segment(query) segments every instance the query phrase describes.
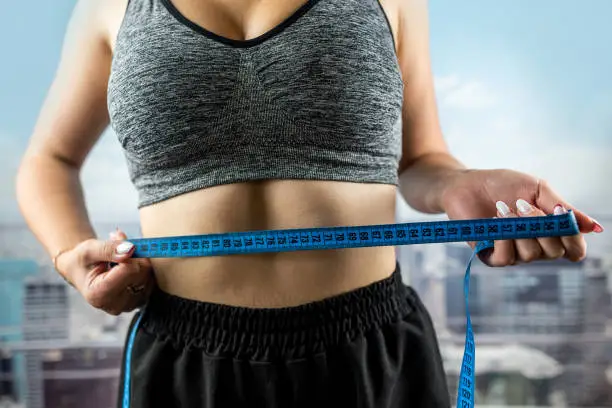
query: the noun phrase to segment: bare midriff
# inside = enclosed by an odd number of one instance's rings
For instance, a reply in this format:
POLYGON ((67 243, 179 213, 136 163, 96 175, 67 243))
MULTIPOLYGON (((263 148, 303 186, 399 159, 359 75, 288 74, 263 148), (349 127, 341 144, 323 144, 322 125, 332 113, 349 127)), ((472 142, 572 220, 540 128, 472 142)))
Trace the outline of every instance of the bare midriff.
MULTIPOLYGON (((396 195, 396 187, 392 185, 325 181, 274 180, 223 185, 187 193, 141 208, 140 212, 143 237, 156 237, 276 229, 385 224, 394 222, 396 195)), ((186 258, 160 258, 151 260, 159 287, 164 291, 184 298, 243 307, 289 307, 312 302, 350 291, 389 277, 396 267, 394 247, 359 248, 186 258)))

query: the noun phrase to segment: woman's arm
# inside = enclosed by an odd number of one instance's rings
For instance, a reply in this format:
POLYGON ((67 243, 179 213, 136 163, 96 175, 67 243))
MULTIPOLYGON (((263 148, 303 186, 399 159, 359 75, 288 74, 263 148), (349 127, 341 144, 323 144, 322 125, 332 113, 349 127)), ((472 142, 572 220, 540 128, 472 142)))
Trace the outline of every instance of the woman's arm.
POLYGON ((449 153, 440 128, 435 96, 429 49, 429 30, 427 0, 407 0, 398 2, 398 56, 404 84, 403 127, 403 139, 402 156, 399 167, 400 181, 400 190, 409 205, 419 211, 427 213, 439 213, 444 211, 441 202, 444 187, 447 185, 448 177, 452 177, 466 168, 449 153))
MULTIPOLYGON (((566 213, 569 208, 573 211, 582 233, 602 232, 603 228, 594 220, 568 203, 543 180, 526 174, 508 170, 468 170, 449 153, 441 132, 435 99, 429 52, 427 0, 403 0, 399 6, 399 57, 404 81, 403 134, 403 156, 400 163, 400 189, 408 204, 420 211, 428 213, 445 212, 450 219, 526 217, 566 213)), ((586 245, 583 235, 577 236, 495 241, 494 250, 478 256, 490 266, 503 266, 540 259, 555 259, 561 257, 574 261, 582 260, 586 254, 586 245)))
POLYGON ((89 221, 79 177, 81 167, 87 155, 108 124, 108 114, 106 106, 106 90, 111 60, 107 31, 104 27, 101 7, 104 2, 99 0, 80 0, 75 8, 68 27, 58 68, 17 174, 16 191, 18 203, 28 225, 52 257, 59 251, 71 248, 85 240, 96 236, 89 221))

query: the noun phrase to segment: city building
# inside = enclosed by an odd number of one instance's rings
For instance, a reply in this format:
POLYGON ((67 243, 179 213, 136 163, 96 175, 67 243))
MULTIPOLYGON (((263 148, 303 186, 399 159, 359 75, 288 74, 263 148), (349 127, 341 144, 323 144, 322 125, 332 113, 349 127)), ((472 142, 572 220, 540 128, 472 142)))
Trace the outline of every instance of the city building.
POLYGON ((105 408, 117 405, 116 401, 123 346, 122 332, 124 319, 107 319, 105 325, 101 325, 94 338, 75 341, 70 335, 71 295, 73 290, 60 279, 36 277, 24 281, 23 314, 23 342, 11 344, 13 352, 23 354, 25 362, 27 383, 25 401, 28 408, 74 408, 78 407, 105 408))
POLYGON ((5 349, 0 349, 0 400, 4 399, 12 401, 17 401, 17 397, 15 387, 15 379, 13 373, 13 363, 11 354, 5 349))
MULTIPOLYGON (((0 352, 4 355, 2 367, 3 383, 5 387, 10 387, 11 398, 22 401, 25 397, 26 387, 26 376, 23 355, 10 353, 9 344, 23 340, 23 321, 24 281, 39 274, 39 267, 35 261, 24 259, 0 259, 0 352)), ((4 391, 0 391, 0 395, 8 399, 4 391)))
MULTIPOLYGON (((67 341, 69 337, 69 317, 68 286, 62 281, 40 278, 27 279, 24 286, 23 318, 23 336, 24 344, 67 341)), ((36 349, 26 349, 23 353, 25 358, 27 385, 25 400, 28 408, 45 408, 43 365, 45 357, 41 351, 36 349)))
MULTIPOLYGON (((538 262, 503 268, 490 268, 479 262, 473 264, 469 306, 477 344, 502 345, 509 342, 536 349, 563 365, 563 373, 554 379, 550 386, 563 392, 569 406, 605 406, 612 403, 612 392, 607 383, 606 371, 612 350, 612 338, 607 329, 611 307, 610 274, 600 258, 589 257, 584 261, 577 263, 561 260, 538 262)), ((447 249, 446 298, 447 326, 452 334, 443 340, 453 343, 462 342, 465 331, 465 309, 463 295, 463 276, 465 267, 470 251, 448 244, 447 249)))
POLYGON ((108 408, 116 405, 122 356, 122 344, 113 341, 109 347, 95 347, 89 346, 48 350, 42 353, 42 369, 44 380, 44 395, 45 407, 52 408, 108 408))
MULTIPOLYGON (((559 362, 542 352, 534 348, 516 344, 500 344, 496 345, 478 345, 475 363, 475 395, 476 403, 481 406, 566 406, 565 390, 558 388, 558 379, 563 372, 563 368, 559 362)), ((463 347, 453 344, 445 343, 440 347, 448 379, 450 395, 454 397, 457 393, 460 371, 462 365, 463 347)))

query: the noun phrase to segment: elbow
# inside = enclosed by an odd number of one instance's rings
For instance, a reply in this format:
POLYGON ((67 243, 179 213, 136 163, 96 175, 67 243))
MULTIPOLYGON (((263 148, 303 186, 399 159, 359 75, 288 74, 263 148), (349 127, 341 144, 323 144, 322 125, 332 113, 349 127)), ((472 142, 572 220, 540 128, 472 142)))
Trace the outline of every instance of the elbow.
POLYGON ((18 166, 15 178, 14 188, 14 192, 17 204, 20 212, 24 216, 24 203, 27 202, 26 195, 27 197, 27 188, 28 188, 31 171, 26 158, 24 156, 18 166))
POLYGON ((17 203, 22 215, 24 211, 24 206, 27 201, 28 193, 31 188, 33 183, 36 179, 36 166, 33 159, 27 151, 26 152, 19 163, 15 177, 14 192, 17 203))
POLYGON ((38 188, 38 186, 42 186, 43 180, 49 180, 56 177, 61 177, 63 174, 72 173, 78 176, 81 167, 78 164, 62 158, 50 152, 40 151, 33 151, 31 147, 26 150, 22 157, 17 169, 14 181, 14 192, 18 206, 22 212, 32 196, 33 190, 38 188))
POLYGON ((404 156, 400 159, 398 167, 398 175, 402 175, 405 171, 419 164, 428 164, 442 167, 463 168, 463 165, 451 154, 445 150, 441 150, 439 151, 432 151, 424 152, 418 155, 404 156))

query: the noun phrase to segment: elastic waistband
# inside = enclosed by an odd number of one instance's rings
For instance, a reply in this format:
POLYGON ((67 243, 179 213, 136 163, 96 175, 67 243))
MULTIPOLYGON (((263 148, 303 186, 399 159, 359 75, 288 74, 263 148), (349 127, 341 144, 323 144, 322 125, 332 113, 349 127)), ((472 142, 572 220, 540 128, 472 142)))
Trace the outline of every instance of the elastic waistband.
POLYGON ((390 277, 362 288, 326 299, 294 307, 280 308, 246 308, 203 302, 182 298, 157 290, 152 294, 143 316, 142 325, 143 330, 164 340, 169 340, 177 349, 198 348, 210 355, 261 360, 297 358, 325 351, 330 347, 351 341, 373 329, 402 318, 415 308, 411 293, 402 281, 398 264, 396 269, 390 277))

